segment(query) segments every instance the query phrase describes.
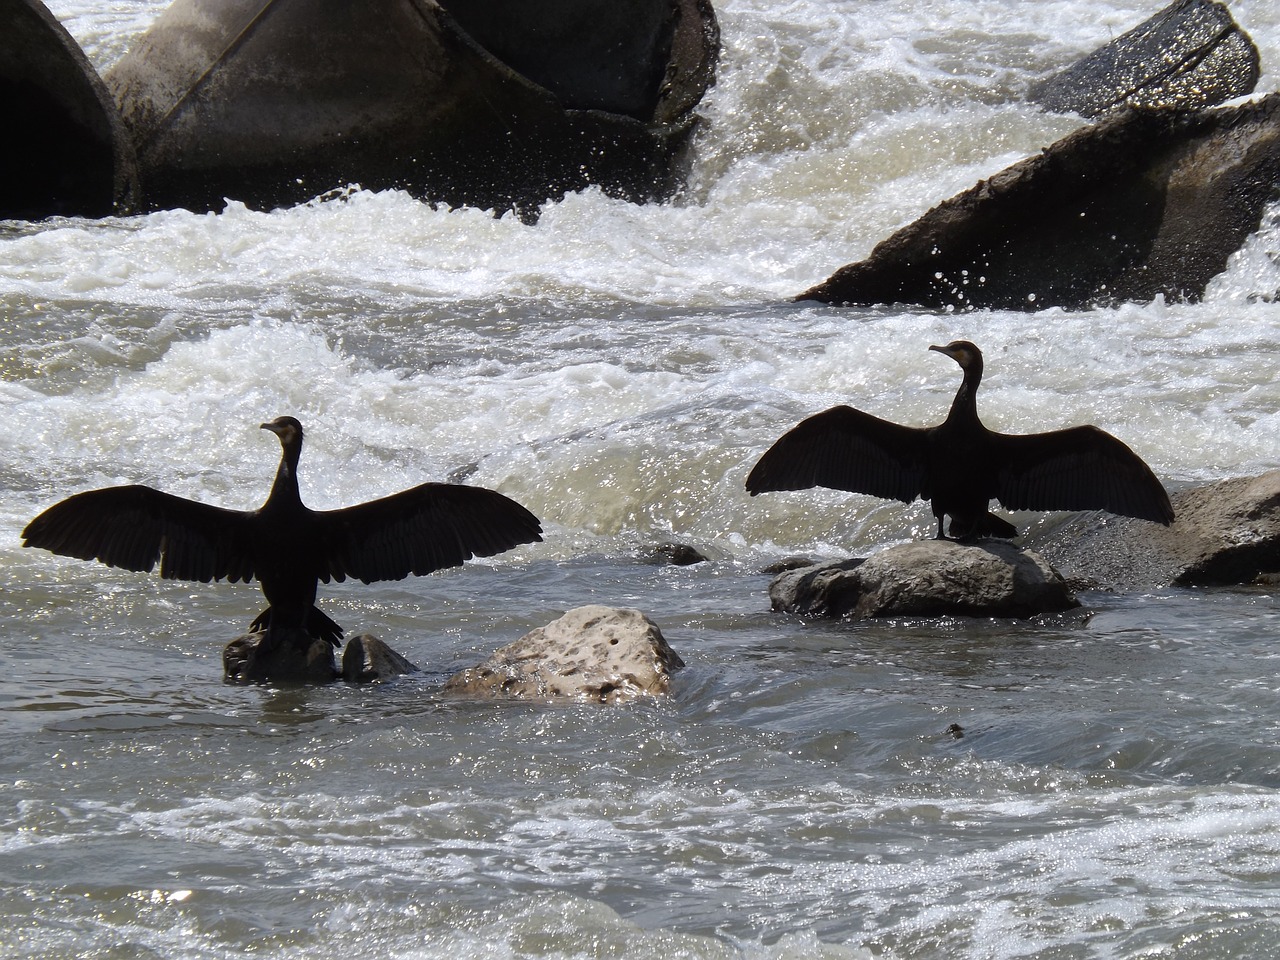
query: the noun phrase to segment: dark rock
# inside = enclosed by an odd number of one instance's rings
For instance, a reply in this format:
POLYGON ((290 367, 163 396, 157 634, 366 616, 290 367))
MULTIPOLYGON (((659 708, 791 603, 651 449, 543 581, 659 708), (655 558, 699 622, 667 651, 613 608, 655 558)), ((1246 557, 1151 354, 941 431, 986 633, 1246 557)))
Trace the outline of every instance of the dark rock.
POLYGON ((671 674, 684 666, 682 659, 667 645, 658 626, 638 611, 593 605, 576 608, 547 626, 533 630, 519 640, 495 652, 486 662, 451 676, 444 687, 447 692, 468 696, 547 700, 583 699, 605 703, 616 703, 647 695, 659 696, 668 693, 671 674))
POLYGON ((0 219, 39 219, 51 216, 100 216, 130 212, 135 202, 137 185, 134 151, 109 92, 77 43, 39 0, 0 0, 0 128, 5 130, 5 146, 0 152, 0 219))
POLYGON ((665 542, 641 550, 642 557, 649 563, 685 566, 706 562, 708 558, 690 545, 673 542, 665 542))
POLYGON ((418 668, 379 639, 367 634, 352 638, 345 646, 339 671, 332 645, 326 641, 314 639, 303 630, 277 631, 272 643, 265 643, 268 635, 265 631, 248 634, 231 641, 223 650, 224 679, 239 682, 305 683, 328 683, 340 678, 353 682, 387 680, 400 675, 417 672, 418 668))
POLYGON ((854 559, 790 571, 774 579, 769 588, 773 609, 805 616, 851 619, 893 616, 936 616, 1027 617, 1042 613, 1062 611, 1079 605, 1059 575, 1041 557, 1001 540, 983 540, 968 544, 932 539, 890 547, 864 559, 854 559))
POLYGON ((224 679, 241 682, 329 683, 339 675, 332 645, 326 641, 313 639, 303 629, 292 630, 276 630, 272 644, 263 643, 269 635, 266 631, 247 634, 232 641, 223 649, 224 679))
POLYGON ((1211 0, 1178 0, 1138 26, 1066 69, 1032 86, 1027 98, 1051 111, 1076 113, 1089 118, 1097 117, 1121 106, 1203 109, 1252 92, 1260 76, 1260 59, 1256 46, 1236 23, 1225 5, 1211 0))
POLYGON ((1039 309, 1055 306, 1074 308, 1102 302, 1148 301, 1161 294, 1172 299, 1196 299, 1258 225, 1280 179, 1280 93, 1252 104, 1204 111, 1129 110, 1073 134, 940 205, 877 245, 865 260, 844 267, 797 298, 844 304, 915 304, 937 308, 1039 309))
POLYGON ((1174 493, 1171 498, 1177 518, 1169 528, 1121 517, 1093 513, 1072 515, 1061 524, 1027 539, 1068 578, 1095 586, 1145 590, 1168 585, 1248 584, 1280 571, 1280 469, 1256 477, 1227 480, 1174 493))
POLYGON ((558 0, 532 8, 515 0, 439 3, 434 0, 306 0, 280 5, 257 0, 175 0, 105 77, 136 143, 145 206, 219 209, 228 197, 258 208, 293 204, 354 182, 368 189, 402 188, 426 200, 529 212, 548 199, 591 184, 632 200, 664 199, 677 188, 696 103, 712 80, 719 36, 711 6, 698 0, 558 0))
POLYGON ((496 0, 441 0, 441 4, 482 48, 516 72, 552 93, 567 109, 597 110, 647 121, 655 115, 671 46, 672 4, 647 0, 612 0, 604 16, 600 0, 542 0, 535 4, 496 0))
POLYGON ((788 571, 817 565, 812 558, 797 556, 784 558, 769 564, 762 568, 761 573, 775 575, 788 571))
POLYGON ((342 679, 351 682, 385 681, 394 677, 418 672, 419 668, 374 635, 362 634, 349 640, 343 651, 341 673, 342 679))

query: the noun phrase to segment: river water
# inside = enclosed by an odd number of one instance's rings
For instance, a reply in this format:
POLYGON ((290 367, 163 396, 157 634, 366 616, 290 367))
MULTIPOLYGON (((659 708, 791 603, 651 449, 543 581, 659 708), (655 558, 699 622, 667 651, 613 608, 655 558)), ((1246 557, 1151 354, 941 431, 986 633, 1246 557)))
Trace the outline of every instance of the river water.
MULTIPOLYGON (((1280 467, 1280 215, 1270 220, 1199 302, 1029 313, 830 309, 788 300, 929 207, 1079 126, 1019 102, 1029 83, 1149 16, 1159 4, 972 0, 721 0, 724 53, 687 194, 671 205, 635 207, 590 191, 547 206, 537 224, 352 189, 296 209, 0 225, 0 553, 0 956, 32 958, 1012 958, 1207 958, 1280 956, 1280 603, 1267 588, 1082 594, 1082 610, 1036 621, 805 623, 769 611, 765 565, 792 554, 838 558, 933 532, 928 510, 827 491, 748 498, 742 480, 757 456, 794 421, 840 401, 914 425, 942 418, 960 371, 926 346, 965 336, 988 354, 981 408, 990 426, 1020 433, 1091 421, 1124 438, 1172 488, 1280 467), (223 684, 220 651, 262 606, 256 587, 173 583, 20 548, 18 531, 39 510, 73 491, 132 481, 235 508, 257 506, 271 482, 279 444, 257 424, 290 412, 309 429, 300 480, 310 506, 336 507, 451 475, 504 491, 542 517, 547 541, 424 579, 322 588, 322 605, 350 630, 377 633, 425 670, 382 686, 281 689, 223 684), (668 699, 612 708, 454 702, 438 694, 441 679, 572 607, 595 602, 643 609, 687 662, 668 699), (645 555, 664 540, 693 544, 712 560, 689 568, 657 565, 645 555)), ((60 0, 53 7, 101 69, 117 58, 164 2, 60 0)), ((1258 0, 1232 6, 1263 52, 1262 90, 1276 89, 1280 7, 1258 0)))

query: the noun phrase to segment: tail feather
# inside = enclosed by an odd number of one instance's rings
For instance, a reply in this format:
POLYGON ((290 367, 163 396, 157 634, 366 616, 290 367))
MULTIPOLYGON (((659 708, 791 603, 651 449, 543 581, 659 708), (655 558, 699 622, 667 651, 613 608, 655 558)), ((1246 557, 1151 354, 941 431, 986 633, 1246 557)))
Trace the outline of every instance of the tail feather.
MULTIPOLYGON (((326 641, 336 648, 340 646, 344 635, 343 628, 315 606, 312 606, 306 618, 305 629, 312 638, 326 641)), ((250 633, 270 629, 273 609, 269 607, 258 615, 250 624, 250 633)))
POLYGON ((981 535, 1007 539, 1016 538, 1019 534, 1017 528, 1010 522, 992 513, 988 512, 978 525, 982 528, 981 535))
POLYGON ((1013 539, 1020 535, 1017 528, 1007 520, 988 512, 966 525, 952 516, 949 532, 950 538, 958 540, 965 540, 986 537, 1013 539))

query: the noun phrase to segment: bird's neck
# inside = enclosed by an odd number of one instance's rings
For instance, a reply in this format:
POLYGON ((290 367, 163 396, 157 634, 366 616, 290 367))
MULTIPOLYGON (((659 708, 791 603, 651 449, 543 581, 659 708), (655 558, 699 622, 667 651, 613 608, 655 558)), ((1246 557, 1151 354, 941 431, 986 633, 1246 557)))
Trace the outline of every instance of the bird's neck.
POLYGON ((297 468, 300 451, 296 450, 286 450, 282 456, 268 500, 268 504, 277 505, 285 505, 300 504, 301 500, 297 477, 297 468))
POLYGON ((981 368, 970 368, 965 371, 964 379, 954 398, 948 418, 949 421, 964 419, 977 420, 976 401, 976 393, 981 380, 982 373, 981 368))

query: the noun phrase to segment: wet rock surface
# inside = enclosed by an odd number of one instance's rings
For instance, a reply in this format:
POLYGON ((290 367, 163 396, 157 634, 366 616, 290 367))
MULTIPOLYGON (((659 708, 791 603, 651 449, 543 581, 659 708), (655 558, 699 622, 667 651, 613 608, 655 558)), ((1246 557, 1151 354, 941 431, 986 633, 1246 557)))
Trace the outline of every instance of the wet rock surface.
POLYGON ((1134 590, 1166 586, 1241 585, 1274 577, 1280 570, 1280 469, 1255 477, 1230 479, 1177 492, 1171 496, 1177 518, 1169 528, 1126 518, 1094 513, 1069 516, 1062 524, 1027 539, 1072 582, 1095 588, 1134 590))
POLYGON ((995 617, 1024 617, 1070 609, 1079 605, 1061 577, 1042 557, 1001 540, 980 540, 969 545, 941 539, 891 546, 869 557, 805 567, 783 573, 772 581, 769 591, 773 609, 803 616, 849 619, 898 616, 929 617, 947 615, 995 617))
POLYGON ((843 267, 796 299, 848 305, 909 304, 938 308, 1042 309, 1054 306, 1073 308, 1124 301, 1149 301, 1160 295, 1173 299, 1199 299, 1209 281, 1224 270, 1228 259, 1258 227, 1280 179, 1280 94, 1273 94, 1252 104, 1199 111, 1130 109, 1077 132, 941 204, 878 244, 866 259, 843 267))
POLYGON ((1237 24, 1225 4, 1206 0, 1178 0, 1136 27, 1063 70, 1032 86, 1027 99, 1051 111, 1076 113, 1091 119, 1123 106, 1203 109, 1252 92, 1260 76, 1260 58, 1256 45, 1237 24))
POLYGON ((638 610, 592 605, 573 609, 554 622, 534 630, 517 641, 500 649, 483 663, 454 675, 446 683, 445 692, 466 697, 523 699, 543 701, 582 700, 617 704, 643 695, 660 696, 668 693, 671 675, 685 665, 679 656, 670 648, 657 625, 638 610))

